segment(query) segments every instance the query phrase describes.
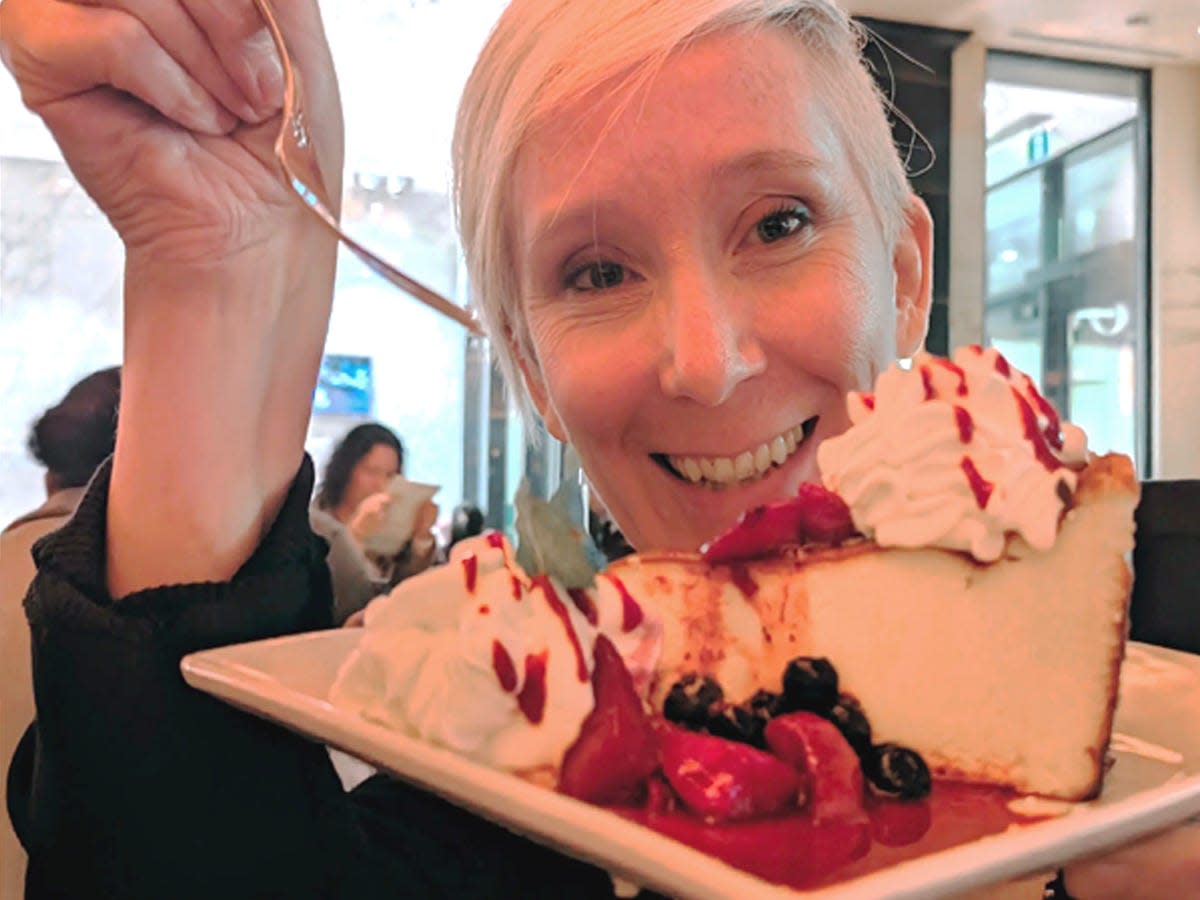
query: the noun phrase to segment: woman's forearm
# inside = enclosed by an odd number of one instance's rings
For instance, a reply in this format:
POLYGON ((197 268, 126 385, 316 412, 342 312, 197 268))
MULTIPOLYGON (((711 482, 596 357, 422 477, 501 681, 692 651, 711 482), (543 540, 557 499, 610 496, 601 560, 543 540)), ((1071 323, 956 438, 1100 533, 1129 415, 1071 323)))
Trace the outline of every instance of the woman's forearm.
POLYGON ((282 246, 266 247, 218 265, 169 265, 132 254, 127 262, 125 352, 120 421, 108 511, 108 584, 115 598, 154 585, 228 579, 247 559, 274 518, 301 459, 313 390, 328 320, 336 246, 319 228, 300 224, 282 246))

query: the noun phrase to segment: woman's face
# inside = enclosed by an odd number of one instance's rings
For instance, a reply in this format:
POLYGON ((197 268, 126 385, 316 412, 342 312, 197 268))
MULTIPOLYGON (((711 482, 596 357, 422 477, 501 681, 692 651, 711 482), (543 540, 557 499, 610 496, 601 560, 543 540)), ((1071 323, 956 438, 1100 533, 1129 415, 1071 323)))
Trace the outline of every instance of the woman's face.
POLYGON ((398 455, 393 447, 383 444, 376 444, 355 464, 346 489, 342 505, 352 512, 364 498, 386 490, 391 480, 400 470, 398 455))
POLYGON ((928 296, 928 219, 919 203, 895 248, 885 246, 879 222, 808 72, 814 63, 784 33, 766 29, 750 34, 731 30, 699 41, 667 62, 646 92, 618 111, 612 102, 583 106, 535 133, 518 158, 514 186, 514 259, 536 359, 522 361, 534 399, 552 434, 575 445, 591 482, 634 547, 694 550, 752 505, 795 493, 801 482, 818 479, 815 450, 819 441, 846 428, 845 393, 872 385, 876 373, 896 356, 914 352, 924 333, 928 296))

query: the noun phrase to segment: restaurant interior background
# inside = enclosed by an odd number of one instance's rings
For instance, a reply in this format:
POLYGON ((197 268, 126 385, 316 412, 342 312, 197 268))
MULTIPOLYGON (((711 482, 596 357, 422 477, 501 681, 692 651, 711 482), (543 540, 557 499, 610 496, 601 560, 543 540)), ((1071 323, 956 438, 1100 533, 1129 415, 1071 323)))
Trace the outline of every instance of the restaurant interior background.
MULTIPOLYGON (((870 51, 876 68, 924 140, 899 121, 895 137, 910 151, 916 186, 932 207, 937 225, 935 308, 928 346, 936 352, 971 341, 995 344, 1035 377, 1063 412, 1088 430, 1094 449, 1132 452, 1142 477, 1200 477, 1200 8, 1191 0, 1077 0, 1038 5, 1008 0, 912 0, 905 2, 850 2, 879 38, 870 51)), ((369 417, 393 427, 406 441, 409 477, 439 484, 443 516, 464 499, 486 509, 490 525, 510 526, 515 485, 526 475, 543 491, 572 474, 571 458, 551 441, 532 446, 481 341, 403 296, 345 253, 340 261, 333 316, 307 445, 319 464, 350 425, 369 417)), ((344 213, 349 229, 409 273, 462 304, 471 296, 454 233, 448 190, 448 150, 455 102, 474 55, 503 4, 500 0, 325 0, 323 6, 342 84, 348 126, 344 213)), ((116 236, 73 180, 39 122, 22 108, 10 78, 1 78, 0 94, 0 525, 42 502, 41 473, 24 448, 29 424, 83 374, 120 361, 121 250, 116 236)))

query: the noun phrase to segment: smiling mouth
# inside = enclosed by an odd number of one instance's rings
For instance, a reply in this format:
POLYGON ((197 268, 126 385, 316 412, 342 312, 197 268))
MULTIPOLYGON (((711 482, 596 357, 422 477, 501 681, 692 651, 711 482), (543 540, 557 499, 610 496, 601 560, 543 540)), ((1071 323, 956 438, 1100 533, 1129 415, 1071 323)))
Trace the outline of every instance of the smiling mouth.
POLYGON ((674 477, 687 482, 716 490, 757 481, 772 469, 781 465, 793 456, 815 430, 819 416, 814 416, 804 422, 747 451, 742 452, 735 457, 670 455, 659 453, 651 453, 651 458, 674 477))

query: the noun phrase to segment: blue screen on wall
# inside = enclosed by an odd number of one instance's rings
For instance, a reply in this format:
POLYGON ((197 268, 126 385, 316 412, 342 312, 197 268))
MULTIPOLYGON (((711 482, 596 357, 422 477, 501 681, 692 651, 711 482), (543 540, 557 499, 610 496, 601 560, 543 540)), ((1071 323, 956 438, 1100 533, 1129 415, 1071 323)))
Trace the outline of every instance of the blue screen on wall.
POLYGON ((370 357, 329 354, 323 357, 313 401, 314 413, 332 415, 371 416, 373 408, 373 384, 372 361, 370 357))

